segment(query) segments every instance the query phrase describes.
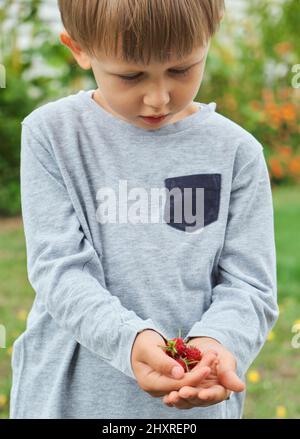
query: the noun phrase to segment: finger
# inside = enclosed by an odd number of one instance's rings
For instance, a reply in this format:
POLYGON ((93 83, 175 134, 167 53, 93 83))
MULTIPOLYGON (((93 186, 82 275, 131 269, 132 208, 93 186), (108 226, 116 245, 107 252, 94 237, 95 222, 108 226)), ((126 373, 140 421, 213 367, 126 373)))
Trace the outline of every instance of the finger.
POLYGON ((227 399, 228 393, 227 389, 220 385, 215 385, 210 388, 206 389, 200 389, 198 392, 197 397, 203 401, 205 401, 209 403, 217 403, 227 399))
POLYGON ((209 350, 211 351, 207 351, 203 356, 200 362, 196 364, 196 366, 192 369, 191 373, 195 372, 203 367, 213 367, 215 360, 216 362, 217 356, 218 355, 215 351, 209 350))
POLYGON ((169 404, 173 407, 175 407, 179 409, 189 409, 194 407, 194 403, 193 405, 190 400, 186 400, 182 398, 178 395, 178 392, 174 391, 176 392, 171 392, 168 399, 169 402, 167 403, 169 404))
POLYGON ((147 364, 154 370, 164 376, 174 379, 178 380, 183 378, 185 372, 183 368, 175 359, 171 357, 166 354, 165 346, 163 344, 159 344, 157 349, 150 351, 149 349, 145 349, 143 361, 147 364))
POLYGON ((244 391, 246 387, 242 380, 238 377, 235 371, 230 369, 220 369, 222 370, 218 371, 218 375, 220 383, 221 384, 229 390, 231 390, 234 392, 242 392, 244 391))
POLYGON ((169 396, 168 394, 167 402, 172 404, 176 402, 178 393, 177 391, 173 391, 171 392, 170 392, 169 396))
POLYGON ((226 392, 225 389, 223 394, 220 392, 216 392, 210 396, 206 395, 203 399, 199 398, 198 393, 199 392, 192 388, 185 387, 185 391, 181 393, 182 389, 178 392, 172 392, 166 400, 168 404, 180 409, 187 409, 195 407, 207 407, 214 404, 218 403, 224 400, 226 392), (186 397, 181 396, 182 394, 186 397))
POLYGON ((164 396, 162 399, 163 403, 167 405, 171 404, 170 403, 169 400, 169 394, 165 395, 164 396))
POLYGON ((213 401, 213 398, 209 399, 205 398, 199 398, 199 388, 193 388, 187 386, 179 390, 178 394, 181 399, 196 407, 198 406, 203 407, 213 403, 219 402, 219 400, 213 401))
POLYGON ((178 391, 178 393, 181 399, 182 398, 186 400, 190 400, 190 402, 195 403, 196 399, 198 399, 198 396, 199 388, 195 387, 185 386, 178 391))
POLYGON ((234 356, 229 352, 224 352, 218 356, 217 363, 217 371, 218 379, 220 384, 225 387, 229 390, 236 392, 241 392, 245 390, 245 386, 244 382, 240 379, 236 373, 236 369, 237 365, 234 356))
POLYGON ((171 391, 178 390, 184 385, 194 386, 200 383, 210 374, 211 370, 209 367, 205 367, 195 370, 185 374, 183 379, 176 380, 162 375, 159 376, 155 371, 147 375, 147 386, 152 392, 156 392, 159 397, 163 394, 169 394, 171 391))
POLYGON ((188 400, 193 403, 199 403, 199 399, 198 395, 200 390, 200 388, 191 387, 189 386, 185 386, 183 387, 177 391, 170 392, 170 394, 165 396, 165 401, 175 403, 181 398, 185 400, 188 400))
MULTIPOLYGON (((158 345, 159 349, 156 349, 150 353, 148 349, 145 352, 145 362, 153 369, 161 374, 173 379, 177 380, 181 380, 185 377, 185 372, 182 366, 174 359, 165 354, 164 345, 158 345)), ((218 354, 210 349, 203 357, 201 362, 201 366, 208 366, 209 366, 218 354)), ((197 363, 198 368, 200 367, 197 363)))
POLYGON ((218 354, 216 351, 212 350, 209 350, 203 354, 202 358, 198 364, 196 365, 199 366, 210 366, 215 359, 216 361, 216 357, 217 359, 218 354))
POLYGON ((186 373, 185 380, 179 382, 179 386, 175 389, 178 390, 184 386, 189 386, 193 387, 201 385, 202 382, 209 376, 211 372, 211 368, 207 366, 201 367, 197 367, 193 368, 191 372, 186 373))
POLYGON ((198 388, 187 386, 185 386, 178 390, 178 392, 179 396, 186 399, 191 397, 196 396, 199 390, 200 389, 196 389, 198 388))
POLYGON ((166 406, 170 407, 174 407, 172 403, 168 401, 168 399, 163 398, 163 402, 166 406))
POLYGON ((177 380, 178 383, 174 389, 174 390, 178 390, 184 386, 188 386, 193 387, 200 385, 211 373, 211 369, 208 365, 212 365, 216 358, 217 353, 213 351, 209 351, 205 355, 204 361, 202 363, 202 367, 198 364, 189 372, 185 374, 184 380, 177 380))

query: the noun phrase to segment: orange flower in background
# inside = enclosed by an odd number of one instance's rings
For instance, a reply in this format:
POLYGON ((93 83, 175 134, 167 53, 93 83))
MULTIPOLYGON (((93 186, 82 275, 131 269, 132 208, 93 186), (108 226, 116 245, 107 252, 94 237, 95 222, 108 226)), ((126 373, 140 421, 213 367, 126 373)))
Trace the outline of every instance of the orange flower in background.
POLYGON ((280 110, 279 110, 275 104, 271 103, 266 105, 266 112, 267 116, 274 127, 277 128, 280 126, 282 119, 280 110))
POLYGON ((287 122, 295 122, 297 118, 296 112, 296 108, 294 104, 290 103, 285 103, 287 104, 282 105, 281 110, 282 118, 287 122))
MULTIPOLYGON (((278 94, 278 100, 276 103, 275 96, 273 90, 266 88, 262 90, 263 107, 262 110, 264 113, 264 120, 269 122, 272 127, 278 129, 284 123, 288 124, 289 128, 293 127, 293 131, 299 129, 297 122, 299 118, 299 111, 298 102, 293 99, 293 92, 288 88, 286 87, 275 93, 278 94)), ((254 109, 258 108, 258 104, 255 100, 252 104, 252 108, 254 109)), ((278 132, 278 137, 282 139, 282 134, 284 131, 278 132)))
POLYGON ((251 104, 250 105, 252 109, 256 111, 260 111, 261 109, 261 102, 259 101, 253 101, 249 103, 251 104))
POLYGON ((279 154, 283 156, 284 158, 288 158, 291 157, 292 153, 292 148, 290 146, 286 145, 281 145, 278 149, 279 154))
POLYGON ((273 159, 275 158, 279 161, 275 163, 275 174, 276 175, 272 174, 277 178, 281 178, 281 171, 277 169, 278 167, 278 162, 280 167, 286 169, 290 162, 291 161, 293 152, 292 147, 289 146, 284 144, 279 144, 281 145, 275 145, 274 150, 274 155, 273 159))
POLYGON ((292 43, 287 41, 285 42, 283 42, 276 44, 274 48, 275 52, 279 55, 284 55, 293 51, 294 48, 292 43))
POLYGON ((297 137, 300 132, 300 125, 298 122, 300 118, 299 103, 294 100, 293 91, 286 87, 277 91, 275 97, 275 92, 271 89, 266 88, 262 90, 261 108, 258 101, 251 101, 251 108, 256 111, 260 110, 265 123, 274 130, 274 135, 269 136, 268 141, 273 151, 273 156, 267 161, 272 185, 287 178, 295 183, 300 183, 300 156, 295 154, 299 141, 297 137))
POLYGON ((265 106, 265 110, 270 114, 273 115, 277 113, 278 113, 278 109, 276 104, 273 102, 267 102, 265 106))
POLYGON ((269 163, 271 174, 277 179, 282 179, 284 175, 281 163, 279 159, 275 157, 273 157, 269 159, 269 163))
POLYGON ((285 101, 290 99, 292 96, 292 89, 288 87, 283 87, 285 88, 280 89, 278 93, 279 98, 281 101, 285 101))
POLYGON ((292 175, 298 177, 300 177, 300 156, 296 156, 290 161, 289 166, 289 170, 292 175))

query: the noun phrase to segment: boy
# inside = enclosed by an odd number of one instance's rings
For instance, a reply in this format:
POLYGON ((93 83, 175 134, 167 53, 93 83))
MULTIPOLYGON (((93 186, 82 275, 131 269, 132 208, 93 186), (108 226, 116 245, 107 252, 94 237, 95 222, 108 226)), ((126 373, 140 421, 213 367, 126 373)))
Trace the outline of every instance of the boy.
POLYGON ((210 40, 218 27, 224 12, 223 0, 98 0, 58 0, 64 28, 61 38, 83 69, 92 69, 98 86, 96 90, 83 91, 47 104, 32 112, 22 121, 21 178, 22 210, 26 240, 28 276, 36 294, 26 330, 15 342, 12 362, 13 378, 10 418, 164 418, 168 419, 241 418, 245 396, 244 375, 261 349, 278 316, 272 194, 262 146, 250 133, 215 111, 215 105, 193 102, 202 81, 210 40), (189 373, 173 370, 178 363, 160 348, 166 340, 177 336, 179 327, 187 334, 184 340, 205 352, 202 361, 189 373), (160 206, 154 196, 155 189, 177 192, 160 206), (189 206, 193 212, 192 221, 185 218, 189 206), (163 222, 158 213, 164 213, 163 222))

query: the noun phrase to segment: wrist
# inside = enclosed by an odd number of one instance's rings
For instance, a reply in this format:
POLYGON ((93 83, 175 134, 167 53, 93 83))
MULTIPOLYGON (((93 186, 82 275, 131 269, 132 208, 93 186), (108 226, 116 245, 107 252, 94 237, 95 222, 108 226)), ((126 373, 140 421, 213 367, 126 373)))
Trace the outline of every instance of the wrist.
POLYGON ((188 337, 187 343, 188 342, 195 339, 201 340, 201 342, 206 342, 204 341, 210 342, 217 343, 221 345, 221 343, 217 340, 211 337, 201 336, 196 336, 192 337, 188 337))
POLYGON ((198 337, 193 337, 189 340, 187 341, 187 345, 190 345, 195 346, 203 352, 206 352, 211 350, 216 352, 219 353, 223 352, 224 348, 222 344, 217 340, 210 337, 200 336, 198 337))
POLYGON ((150 328, 145 328, 147 329, 143 329, 140 333, 151 331, 154 332, 160 336, 164 340, 165 344, 167 344, 167 340, 161 333, 154 329, 150 328))

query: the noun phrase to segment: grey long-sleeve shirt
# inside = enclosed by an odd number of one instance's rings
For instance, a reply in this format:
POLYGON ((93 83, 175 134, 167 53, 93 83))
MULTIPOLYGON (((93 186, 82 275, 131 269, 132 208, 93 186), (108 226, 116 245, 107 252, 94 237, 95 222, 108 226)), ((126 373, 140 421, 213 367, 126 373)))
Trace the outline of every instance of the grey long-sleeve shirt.
POLYGON ((215 111, 216 104, 199 104, 199 111, 175 123, 151 130, 137 127, 107 112, 92 99, 92 90, 81 92, 41 106, 26 117, 22 123, 21 162, 21 190, 22 212, 26 242, 28 278, 36 294, 25 330, 14 343, 12 360, 13 382, 11 392, 10 418, 164 418, 169 419, 228 418, 242 418, 245 393, 233 394, 230 400, 205 408, 182 410, 165 406, 160 398, 154 398, 140 388, 133 373, 130 360, 132 346, 138 333, 147 328, 156 330, 166 338, 177 337, 179 328, 183 337, 206 336, 215 338, 233 353, 237 360, 239 376, 243 379, 247 370, 259 352, 278 317, 274 231, 272 197, 268 172, 261 144, 246 130, 215 111), (174 204, 169 218, 164 216, 167 200, 157 206, 153 188, 164 190, 194 188, 190 200, 195 208, 195 188, 204 188, 204 206, 202 220, 191 232, 186 217, 174 220, 174 204))

